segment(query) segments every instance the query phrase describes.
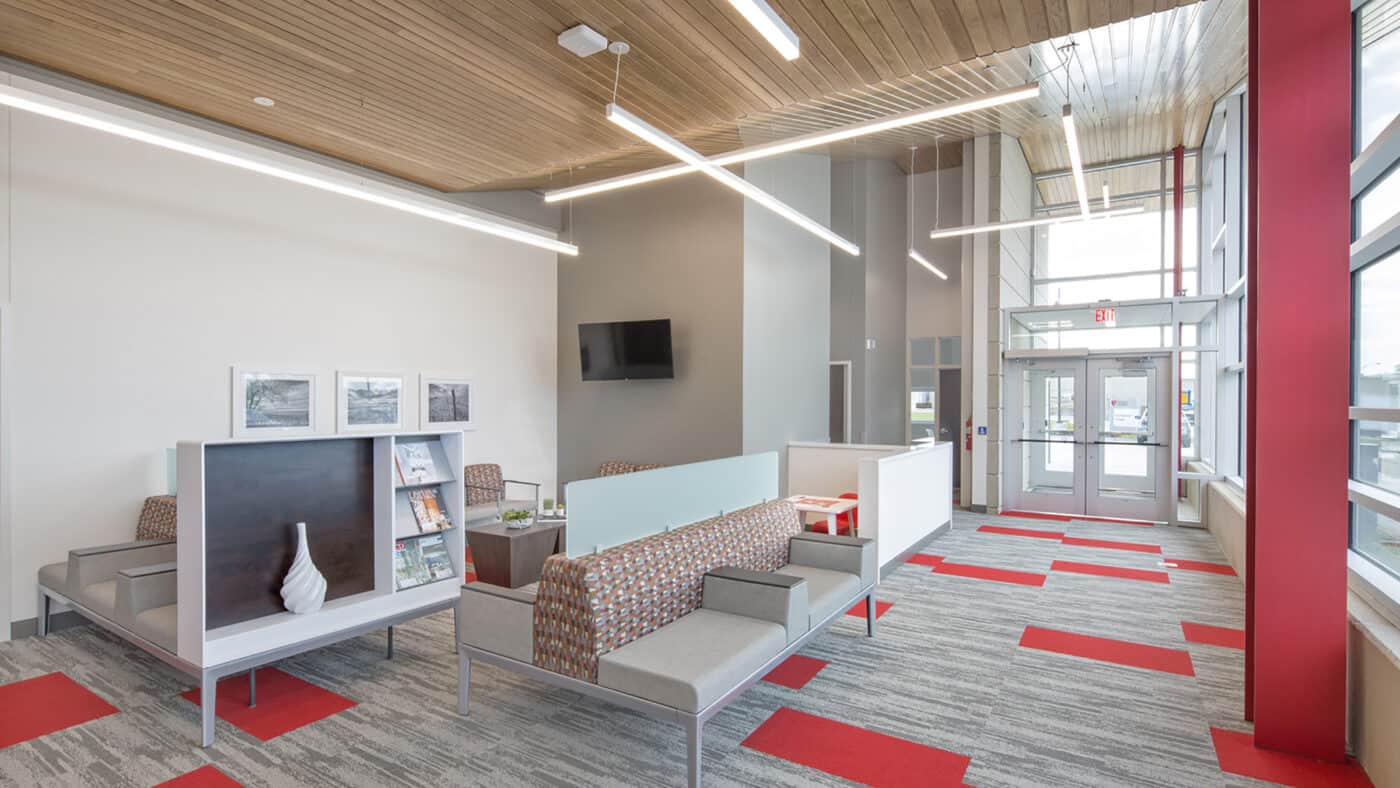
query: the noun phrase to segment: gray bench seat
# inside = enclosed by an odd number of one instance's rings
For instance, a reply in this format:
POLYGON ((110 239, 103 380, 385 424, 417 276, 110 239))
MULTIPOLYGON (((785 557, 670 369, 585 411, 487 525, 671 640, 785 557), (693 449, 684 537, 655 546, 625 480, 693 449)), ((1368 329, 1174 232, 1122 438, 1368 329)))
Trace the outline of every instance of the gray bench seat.
POLYGON ((809 628, 814 627, 841 608, 849 606, 861 588, 861 577, 850 573, 796 564, 789 564, 778 570, 779 574, 799 577, 806 580, 808 600, 809 628))
POLYGON ((709 706, 784 649, 787 644, 786 629, 779 624, 745 616, 700 609, 599 658, 597 676, 600 685, 657 703, 693 713, 709 706))

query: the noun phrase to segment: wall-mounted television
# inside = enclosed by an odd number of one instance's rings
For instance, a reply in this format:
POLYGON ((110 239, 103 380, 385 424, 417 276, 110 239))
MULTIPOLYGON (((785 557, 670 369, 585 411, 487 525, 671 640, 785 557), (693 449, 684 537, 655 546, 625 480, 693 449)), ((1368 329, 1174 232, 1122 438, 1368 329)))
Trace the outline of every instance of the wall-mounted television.
POLYGON ((583 380, 669 379, 674 377, 671 336, 671 321, 667 319, 579 324, 580 355, 583 380))

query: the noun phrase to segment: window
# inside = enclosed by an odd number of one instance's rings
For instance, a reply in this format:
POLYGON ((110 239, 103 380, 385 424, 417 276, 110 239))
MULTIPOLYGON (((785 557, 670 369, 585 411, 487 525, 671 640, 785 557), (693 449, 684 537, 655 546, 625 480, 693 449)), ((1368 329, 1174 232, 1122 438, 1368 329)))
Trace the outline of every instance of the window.
POLYGON ((1400 211, 1400 147, 1394 143, 1400 132, 1400 81, 1394 76, 1400 72, 1400 0, 1370 0, 1353 16, 1356 27, 1354 122, 1357 158, 1367 162, 1353 172, 1353 238, 1351 267, 1353 295, 1352 334, 1351 490, 1350 544, 1353 550, 1391 573, 1400 576, 1400 322, 1394 317, 1400 310, 1400 236, 1386 227, 1400 211))
MULTIPOLYGON (((1144 212, 1084 222, 1073 222, 1038 227, 1035 234, 1035 274, 1033 304, 1084 304, 1106 299, 1116 301, 1164 298, 1176 295, 1172 193, 1175 163, 1170 154, 1087 173, 1086 177, 1093 210, 1100 210, 1102 186, 1110 189, 1110 205, 1143 205, 1144 212)), ((1184 157, 1183 264, 1182 295, 1195 295, 1201 292, 1198 259, 1198 155, 1194 151, 1184 157)), ((1052 175, 1037 179, 1035 194, 1038 215, 1077 211, 1077 194, 1070 175, 1052 175)))

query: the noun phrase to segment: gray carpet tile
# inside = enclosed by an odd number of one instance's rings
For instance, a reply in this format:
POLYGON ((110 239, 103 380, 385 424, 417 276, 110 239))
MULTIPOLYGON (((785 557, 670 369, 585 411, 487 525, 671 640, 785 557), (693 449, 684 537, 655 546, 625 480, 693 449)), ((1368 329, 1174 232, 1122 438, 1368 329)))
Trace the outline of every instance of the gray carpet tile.
MULTIPOLYGON (((1244 588, 1237 577, 1163 568, 1163 557, 1225 563, 1210 535, 1201 530, 1080 521, 1058 522, 957 512, 952 529, 924 550, 953 562, 1048 575, 1043 588, 937 574, 924 565, 906 564, 884 577, 878 597, 894 603, 871 641, 860 618, 846 616, 802 652, 829 663, 800 691, 762 682, 710 722, 704 733, 707 786, 849 785, 844 779, 742 747, 742 741, 782 706, 972 757, 964 782, 973 786, 1257 786, 1265 784, 1219 772, 1208 728, 1250 729, 1241 719, 1243 651, 1185 642, 1181 621, 1242 628, 1244 588), (1027 625, 1189 651, 1196 676, 1182 676, 1022 647, 1018 643, 1027 625), (978 532, 986 524, 1087 538, 1163 545, 1164 555, 1069 545, 1050 539, 978 532), (1169 572, 1170 584, 1050 571, 1056 560, 1169 572)), ((471 716, 457 716, 451 614, 441 614, 396 628, 396 657, 386 661, 382 632, 284 661, 279 668, 357 702, 357 706, 264 743, 220 721, 214 747, 198 748, 198 709, 178 696, 191 680, 93 626, 0 645, 0 684, 61 670, 122 712, 0 750, 0 786, 150 786, 210 762, 247 786, 659 786, 684 781, 684 735, 680 728, 488 666, 475 667, 471 716)))

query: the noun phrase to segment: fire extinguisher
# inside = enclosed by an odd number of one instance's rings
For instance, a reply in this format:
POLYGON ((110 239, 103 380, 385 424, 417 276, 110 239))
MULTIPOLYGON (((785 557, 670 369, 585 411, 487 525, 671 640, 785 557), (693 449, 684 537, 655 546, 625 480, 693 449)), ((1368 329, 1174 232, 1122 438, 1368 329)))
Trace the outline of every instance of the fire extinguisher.
POLYGON ((966 421, 965 425, 966 429, 965 436, 965 451, 972 451, 972 419, 969 417, 966 421))

